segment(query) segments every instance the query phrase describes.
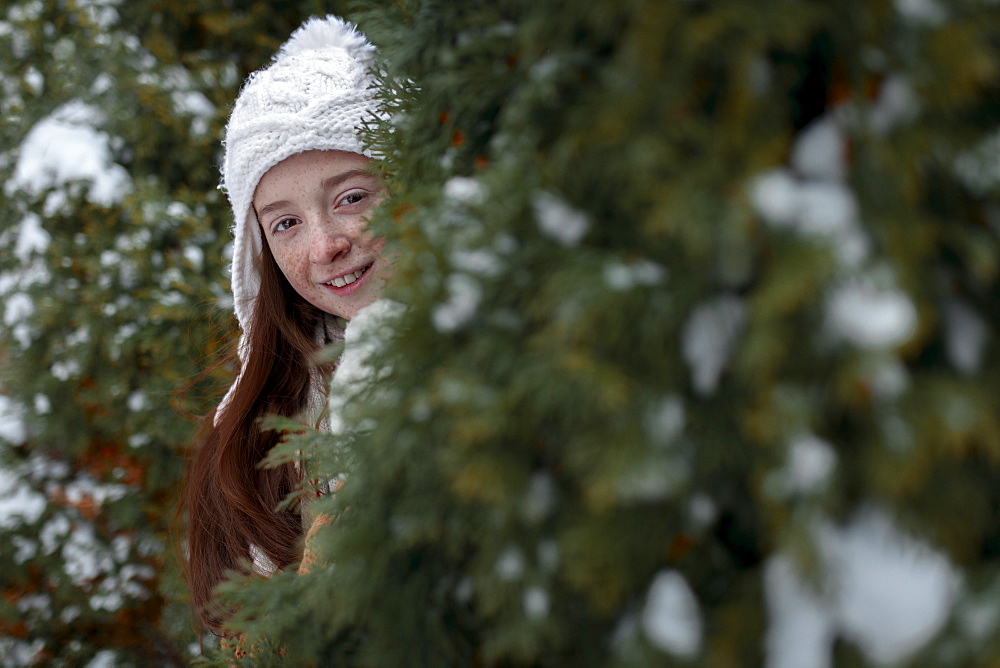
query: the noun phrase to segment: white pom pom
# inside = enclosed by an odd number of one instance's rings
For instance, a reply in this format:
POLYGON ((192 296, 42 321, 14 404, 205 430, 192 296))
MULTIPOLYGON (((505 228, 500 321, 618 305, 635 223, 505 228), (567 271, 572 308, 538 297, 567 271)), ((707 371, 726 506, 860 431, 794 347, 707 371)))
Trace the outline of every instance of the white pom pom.
POLYGON ((308 20, 292 33, 289 39, 276 54, 275 59, 317 49, 336 47, 344 48, 353 58, 367 59, 375 49, 357 29, 355 25, 332 15, 322 18, 315 17, 308 20))

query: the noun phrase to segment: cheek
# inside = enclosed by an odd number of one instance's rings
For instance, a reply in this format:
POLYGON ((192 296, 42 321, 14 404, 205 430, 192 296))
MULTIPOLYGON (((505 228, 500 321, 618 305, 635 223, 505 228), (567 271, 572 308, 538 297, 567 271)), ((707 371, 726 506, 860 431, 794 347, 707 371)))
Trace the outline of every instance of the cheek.
POLYGON ((276 263, 288 281, 294 285, 300 277, 304 276, 309 265, 308 258, 308 249, 300 247, 300 244, 283 244, 270 247, 276 263))

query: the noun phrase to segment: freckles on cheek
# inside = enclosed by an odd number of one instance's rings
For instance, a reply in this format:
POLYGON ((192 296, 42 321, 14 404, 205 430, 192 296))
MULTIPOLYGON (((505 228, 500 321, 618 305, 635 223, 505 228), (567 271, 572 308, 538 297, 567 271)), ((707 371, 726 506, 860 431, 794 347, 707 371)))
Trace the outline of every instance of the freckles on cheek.
POLYGON ((308 277, 310 264, 308 257, 308 249, 303 247, 299 244, 294 244, 290 247, 284 249, 280 258, 276 257, 277 262, 279 267, 289 282, 298 283, 304 280, 308 277))

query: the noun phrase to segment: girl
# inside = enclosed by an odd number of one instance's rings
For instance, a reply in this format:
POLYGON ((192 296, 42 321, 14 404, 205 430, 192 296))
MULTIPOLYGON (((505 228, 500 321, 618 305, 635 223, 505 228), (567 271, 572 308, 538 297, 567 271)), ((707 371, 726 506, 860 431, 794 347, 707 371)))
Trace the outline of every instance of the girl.
POLYGON ((307 20, 278 52, 270 66, 249 76, 237 98, 226 130, 223 186, 232 204, 235 240, 231 274, 235 313, 241 329, 238 376, 211 417, 202 426, 189 470, 187 488, 189 568, 193 602, 204 624, 218 631, 220 620, 207 609, 213 587, 230 571, 251 560, 260 572, 272 572, 298 560, 303 526, 299 511, 275 509, 303 477, 295 465, 260 470, 256 465, 276 443, 280 435, 260 429, 258 420, 265 415, 298 416, 318 423, 331 365, 316 367, 309 362, 324 344, 343 338, 344 324, 364 307, 378 299, 390 264, 381 254, 384 244, 366 231, 367 216, 383 195, 382 185, 370 169, 371 153, 362 146, 358 129, 375 114, 375 102, 369 70, 373 48, 353 26, 334 17, 307 20))

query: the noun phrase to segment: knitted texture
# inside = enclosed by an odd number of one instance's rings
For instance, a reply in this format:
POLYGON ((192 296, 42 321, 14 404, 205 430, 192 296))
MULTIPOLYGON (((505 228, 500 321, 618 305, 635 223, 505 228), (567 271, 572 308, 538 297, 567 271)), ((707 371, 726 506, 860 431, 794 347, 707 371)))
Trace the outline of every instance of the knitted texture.
MULTIPOLYGON (((374 48, 351 24, 333 16, 309 20, 296 30, 275 56, 271 65, 251 75, 237 98, 226 129, 222 187, 228 193, 234 216, 234 246, 231 276, 235 312, 243 332, 247 331, 260 283, 258 260, 261 250, 261 240, 252 200, 257 184, 269 169, 290 156, 309 150, 342 150, 373 156, 361 143, 358 132, 363 123, 374 116, 376 104, 369 73, 374 48)), ((241 341, 240 354, 244 355, 245 335, 241 341)))

